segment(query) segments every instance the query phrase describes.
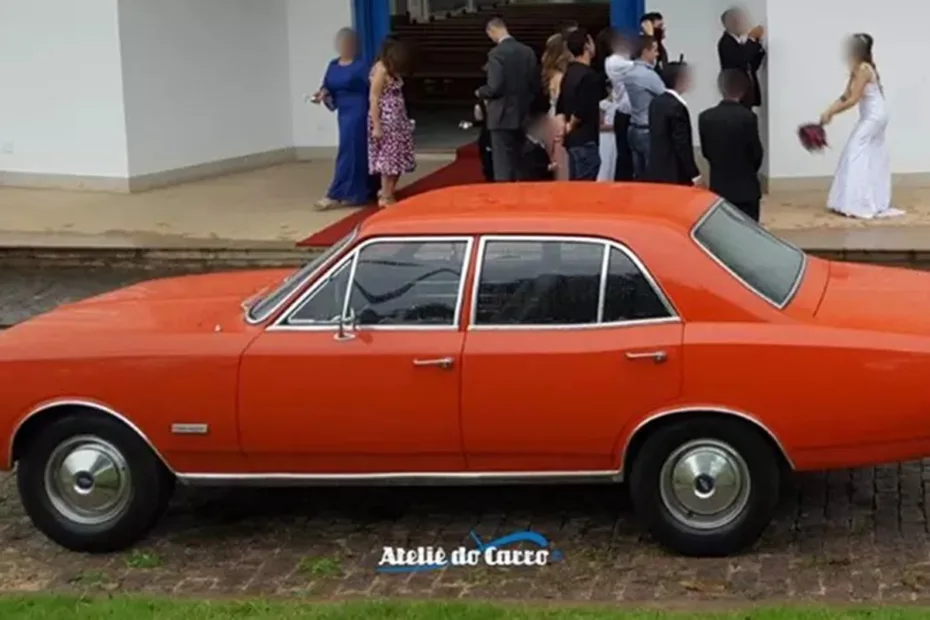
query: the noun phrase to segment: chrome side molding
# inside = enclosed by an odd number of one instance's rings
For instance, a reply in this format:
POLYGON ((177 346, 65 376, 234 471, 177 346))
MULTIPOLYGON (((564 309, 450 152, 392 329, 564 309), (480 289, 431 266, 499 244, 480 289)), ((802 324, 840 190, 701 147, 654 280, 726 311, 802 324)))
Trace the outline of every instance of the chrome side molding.
POLYGON ((304 474, 282 473, 256 474, 177 474, 178 481, 189 486, 267 486, 290 487, 342 485, 373 486, 468 486, 522 484, 598 484, 621 482, 621 476, 618 470, 596 471, 509 472, 399 472, 364 474, 304 474))

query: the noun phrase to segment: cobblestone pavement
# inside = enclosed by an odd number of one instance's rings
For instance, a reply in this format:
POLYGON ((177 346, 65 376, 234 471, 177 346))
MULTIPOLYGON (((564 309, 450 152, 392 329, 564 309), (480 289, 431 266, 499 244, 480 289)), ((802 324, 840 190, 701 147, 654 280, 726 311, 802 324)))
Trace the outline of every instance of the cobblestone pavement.
MULTIPOLYGON (((736 558, 695 560, 669 556, 640 535, 621 487, 429 488, 199 491, 180 488, 169 512, 150 539, 130 553, 91 557, 62 551, 35 531, 20 508, 13 478, 0 476, 0 588, 9 591, 117 591, 215 596, 270 595, 322 597, 383 596, 488 598, 677 603, 702 600, 716 603, 769 600, 878 601, 930 601, 930 534, 927 505, 930 465, 913 461, 904 465, 798 476, 788 487, 775 520, 756 549, 736 558), (472 528, 484 539, 530 527, 546 536, 564 553, 565 561, 539 569, 456 569, 408 575, 379 575, 374 571, 383 545, 467 545, 472 528)), ((19 271, 0 274, 0 322, 12 322, 56 304, 157 274, 137 271, 19 271)))

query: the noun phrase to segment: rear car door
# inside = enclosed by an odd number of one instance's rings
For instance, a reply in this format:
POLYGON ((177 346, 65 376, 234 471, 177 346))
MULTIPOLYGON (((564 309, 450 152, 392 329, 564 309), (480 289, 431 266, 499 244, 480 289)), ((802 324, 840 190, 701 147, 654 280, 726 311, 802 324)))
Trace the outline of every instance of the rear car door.
POLYGON ((626 247, 599 239, 501 236, 481 239, 472 300, 472 312, 465 343, 462 379, 463 440, 469 467, 472 471, 502 472, 578 473, 617 469, 619 462, 618 436, 628 422, 674 402, 681 390, 683 325, 677 313, 636 256, 626 247))

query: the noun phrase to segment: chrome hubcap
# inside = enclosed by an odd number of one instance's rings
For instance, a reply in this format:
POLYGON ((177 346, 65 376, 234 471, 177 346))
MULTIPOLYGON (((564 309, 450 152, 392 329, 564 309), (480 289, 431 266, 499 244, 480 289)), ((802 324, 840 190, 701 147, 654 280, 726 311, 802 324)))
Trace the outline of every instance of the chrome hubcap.
POLYGON ((747 505, 750 491, 750 478, 748 466, 742 457, 726 443, 711 439, 700 439, 688 442, 673 452, 664 463, 660 473, 660 492, 663 503, 674 518, 683 524, 694 529, 709 530, 723 527, 737 518, 747 505))
POLYGON ((62 516, 70 521, 84 525, 94 525, 104 523, 118 517, 126 509, 132 496, 131 476, 127 461, 118 449, 108 442, 94 436, 76 436, 68 439, 57 446, 50 456, 45 469, 45 485, 48 498, 53 506, 62 516))

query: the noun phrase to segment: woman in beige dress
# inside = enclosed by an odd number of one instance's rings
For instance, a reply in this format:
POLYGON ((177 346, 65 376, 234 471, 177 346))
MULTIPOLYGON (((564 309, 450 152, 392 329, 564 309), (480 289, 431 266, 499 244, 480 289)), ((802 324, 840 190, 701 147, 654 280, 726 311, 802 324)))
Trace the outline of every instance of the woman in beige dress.
POLYGON ((571 57, 565 45, 564 37, 560 34, 554 34, 547 40, 546 47, 542 57, 542 81, 548 95, 550 104, 549 114, 552 127, 552 138, 550 148, 550 156, 555 168, 555 180, 568 180, 568 162, 567 153, 561 143, 561 138, 564 128, 564 119, 560 119, 555 113, 556 103, 559 97, 562 79, 571 57))

